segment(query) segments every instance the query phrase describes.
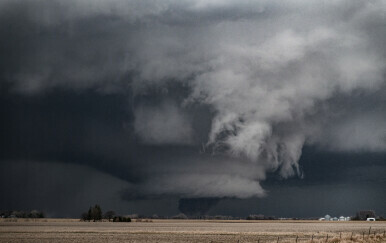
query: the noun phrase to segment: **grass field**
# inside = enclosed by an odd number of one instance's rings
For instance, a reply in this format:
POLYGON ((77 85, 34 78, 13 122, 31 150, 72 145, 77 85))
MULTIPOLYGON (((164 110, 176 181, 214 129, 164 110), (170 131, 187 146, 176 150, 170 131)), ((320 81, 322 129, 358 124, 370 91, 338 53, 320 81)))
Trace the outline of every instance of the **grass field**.
POLYGON ((313 242, 386 242, 386 237, 384 233, 386 229, 386 222, 331 222, 309 221, 249 221, 241 220, 225 221, 211 220, 207 221, 201 220, 155 220, 148 222, 115 223, 109 222, 81 222, 75 219, 41 219, 37 220, 27 219, 0 219, 0 242, 118 242, 242 242, 297 242, 310 242, 313 235, 313 242), (370 236, 368 233, 371 226, 370 236))

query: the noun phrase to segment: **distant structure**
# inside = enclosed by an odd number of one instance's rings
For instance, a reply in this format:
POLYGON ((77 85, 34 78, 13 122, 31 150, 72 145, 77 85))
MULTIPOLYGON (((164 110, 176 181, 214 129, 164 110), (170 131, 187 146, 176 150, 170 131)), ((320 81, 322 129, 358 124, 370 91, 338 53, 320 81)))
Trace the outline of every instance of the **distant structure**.
POLYGON ((330 215, 326 215, 323 219, 323 217, 318 219, 320 220, 318 221, 350 221, 351 219, 351 217, 347 217, 341 216, 339 218, 335 217, 331 217, 330 215))
POLYGON ((367 220, 367 218, 376 218, 376 215, 374 210, 364 210, 357 212, 356 217, 357 219, 362 220, 367 220))
POLYGON ((265 216, 261 214, 257 214, 259 215, 249 215, 249 218, 253 220, 264 220, 265 218, 265 216))
MULTIPOLYGON (((277 218, 274 216, 266 216, 261 214, 257 214, 257 215, 252 214, 248 216, 247 219, 248 220, 274 220, 277 218)), ((283 221, 283 218, 282 219, 283 221)))

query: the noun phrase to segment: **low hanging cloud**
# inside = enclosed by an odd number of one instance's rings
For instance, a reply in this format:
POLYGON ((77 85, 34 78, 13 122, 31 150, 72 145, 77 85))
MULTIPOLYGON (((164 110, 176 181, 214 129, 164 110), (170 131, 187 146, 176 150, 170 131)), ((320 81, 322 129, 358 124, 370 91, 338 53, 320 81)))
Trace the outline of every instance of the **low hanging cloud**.
MULTIPOLYGON (((13 28, 2 28, 1 34, 9 38, 3 41, 4 51, 13 54, 8 61, 1 56, 1 77, 8 84, 10 92, 38 95, 56 88, 61 88, 79 91, 93 89, 101 93, 129 93, 136 97, 175 83, 187 88, 187 93, 175 93, 156 104, 140 104, 133 108, 134 117, 133 128, 141 143, 156 146, 204 144, 204 150, 228 156, 237 164, 247 160, 258 175, 275 170, 284 178, 301 173, 298 163, 304 144, 319 146, 323 149, 346 151, 386 151, 385 132, 386 119, 382 108, 375 113, 364 108, 368 103, 381 108, 385 86, 385 54, 384 1, 336 1, 332 2, 304 1, 204 1, 82 1, 59 2, 2 1, 1 5, 2 25, 20 25, 25 32, 18 31, 13 28), (188 116, 189 109, 195 106, 208 106, 212 113, 211 128, 205 141, 194 140, 193 116, 188 116), (362 97, 363 101, 354 106, 349 103, 362 97), (356 111, 363 109, 361 117, 356 116, 356 111), (346 105, 341 107, 340 96, 346 105), (11 48, 18 42, 18 48, 11 48)), ((180 174, 171 163, 169 178, 157 174, 157 170, 149 169, 154 176, 137 187, 150 194, 179 194, 192 197, 227 196, 249 197, 263 194, 258 182, 265 176, 247 177, 244 172, 231 176, 227 173, 213 177, 195 173, 180 174)), ((205 171, 206 166, 200 163, 196 165, 205 171)))
POLYGON ((189 198, 228 197, 247 198, 264 196, 266 193, 260 184, 261 180, 265 179, 265 168, 262 166, 245 159, 235 158, 231 158, 224 156, 192 153, 186 150, 178 155, 170 155, 165 158, 159 158, 157 161, 156 154, 147 159, 150 163, 142 162, 141 166, 145 171, 143 183, 135 184, 131 184, 128 189, 123 192, 123 198, 128 200, 139 199, 148 199, 161 198, 165 196, 171 196, 189 198))

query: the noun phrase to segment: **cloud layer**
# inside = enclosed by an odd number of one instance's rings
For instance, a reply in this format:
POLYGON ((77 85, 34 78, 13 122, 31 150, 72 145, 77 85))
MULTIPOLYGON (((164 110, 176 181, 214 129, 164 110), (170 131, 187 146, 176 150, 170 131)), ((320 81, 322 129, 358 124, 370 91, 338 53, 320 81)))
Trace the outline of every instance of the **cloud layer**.
POLYGON ((186 115, 181 112, 175 104, 171 103, 165 103, 155 106, 149 106, 151 107, 142 106, 136 107, 135 114, 134 130, 141 140, 141 142, 148 144, 167 144, 188 145, 193 142, 193 131, 190 123, 186 115))
POLYGON ((188 146, 204 144, 203 150, 214 153, 212 158, 191 168, 187 158, 163 164, 167 172, 161 173, 157 165, 144 166, 144 170, 150 175, 147 180, 134 187, 147 194, 168 194, 192 197, 251 197, 265 194, 258 181, 265 179, 265 172, 277 171, 284 178, 301 173, 298 163, 304 144, 311 145, 330 150, 347 151, 386 151, 385 77, 385 54, 384 1, 337 1, 331 2, 305 1, 215 1, 82 1, 3 1, 0 6, 1 34, 8 37, 1 44, 4 55, 0 61, 1 77, 9 92, 37 95, 59 88, 80 92, 91 89, 104 94, 129 94, 140 101, 133 103, 134 120, 130 126, 141 144, 160 146, 175 145, 188 146), (194 127, 195 117, 188 113, 197 106, 208 107, 212 123, 205 140, 199 141, 195 135, 201 128, 194 127), (236 174, 228 163, 217 159, 219 155, 236 164, 242 164, 243 169, 236 174), (217 169, 209 170, 207 163, 213 160, 217 169), (155 102, 144 102, 150 93, 155 102), (184 91, 173 89, 174 85, 182 86, 184 91))

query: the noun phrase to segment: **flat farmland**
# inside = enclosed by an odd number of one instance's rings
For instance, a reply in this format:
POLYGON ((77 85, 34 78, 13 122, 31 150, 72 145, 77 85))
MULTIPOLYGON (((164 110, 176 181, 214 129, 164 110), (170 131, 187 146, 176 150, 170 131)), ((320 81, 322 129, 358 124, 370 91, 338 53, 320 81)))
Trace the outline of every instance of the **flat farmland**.
POLYGON ((384 233, 386 229, 386 222, 331 222, 309 221, 256 221, 234 220, 230 221, 212 220, 155 220, 148 222, 115 223, 111 222, 81 222, 75 219, 41 219, 37 220, 19 219, 0 219, 0 242, 127 242, 246 242, 361 242, 386 242, 386 237, 384 233))

